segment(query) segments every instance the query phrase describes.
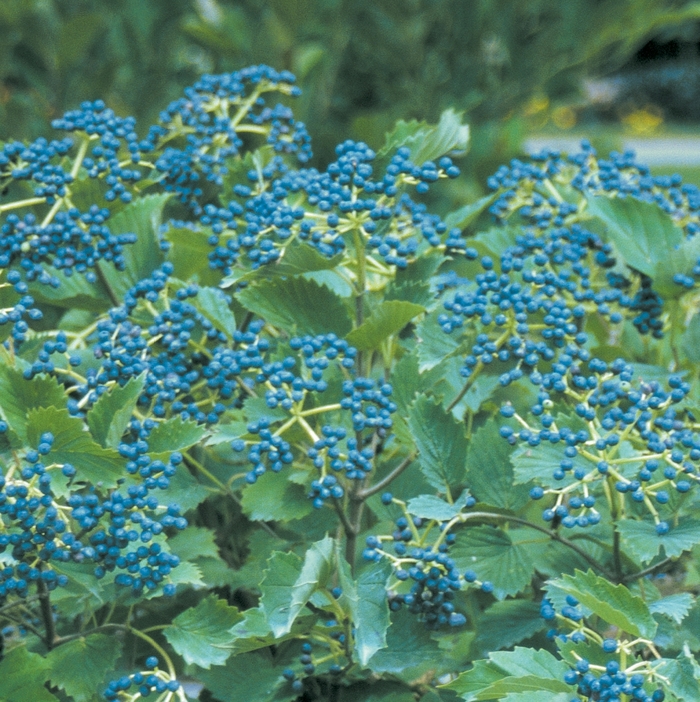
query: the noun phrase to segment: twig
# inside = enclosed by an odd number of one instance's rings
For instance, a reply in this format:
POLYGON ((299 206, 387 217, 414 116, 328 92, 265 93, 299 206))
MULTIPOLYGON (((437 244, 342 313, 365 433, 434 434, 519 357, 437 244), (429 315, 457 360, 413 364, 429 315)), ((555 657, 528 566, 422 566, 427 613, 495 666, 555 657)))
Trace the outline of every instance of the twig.
POLYGON ((417 454, 413 453, 407 457, 387 475, 376 484, 366 489, 361 491, 356 495, 356 499, 363 500, 381 491, 403 472, 416 458, 417 454))

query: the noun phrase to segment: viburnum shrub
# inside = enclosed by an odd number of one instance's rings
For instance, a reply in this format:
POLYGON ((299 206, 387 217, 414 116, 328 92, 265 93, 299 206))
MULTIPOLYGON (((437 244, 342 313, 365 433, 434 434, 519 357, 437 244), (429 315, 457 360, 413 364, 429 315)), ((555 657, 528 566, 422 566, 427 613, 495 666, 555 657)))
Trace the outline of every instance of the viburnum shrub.
POLYGON ((493 193, 442 218, 428 209, 425 192, 460 173, 449 156, 465 149, 469 131, 450 110, 434 125, 400 122, 380 151, 346 140, 324 171, 304 166, 311 156, 309 134, 278 97, 298 94, 292 75, 261 66, 199 80, 144 133, 98 100, 54 121, 57 139, 5 144, 0 152, 1 219, 0 514, 0 699, 8 702, 177 700, 378 702, 503 700, 509 702, 700 700, 698 587, 700 414, 697 364, 700 359, 700 190, 674 177, 654 177, 627 152, 600 159, 587 143, 572 157, 549 152, 503 167, 487 182, 493 193))

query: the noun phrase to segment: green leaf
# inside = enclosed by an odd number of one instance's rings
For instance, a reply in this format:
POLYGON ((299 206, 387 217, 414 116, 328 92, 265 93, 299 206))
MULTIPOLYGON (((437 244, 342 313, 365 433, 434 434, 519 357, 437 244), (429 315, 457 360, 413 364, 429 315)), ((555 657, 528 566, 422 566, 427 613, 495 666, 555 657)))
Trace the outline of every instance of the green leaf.
POLYGON ((454 420, 442 407, 423 394, 417 397, 410 410, 408 425, 420 452, 419 463, 426 478, 435 488, 445 492, 451 486, 462 481, 465 474, 465 467, 467 442, 462 425, 454 420))
POLYGON ((189 526, 183 531, 181 531, 168 539, 168 544, 172 552, 184 561, 192 561, 204 557, 219 558, 219 551, 215 541, 215 533, 207 528, 195 526, 189 526))
POLYGON ((440 650, 436 641, 431 639, 429 631, 423 626, 416 626, 415 616, 406 611, 402 610, 391 615, 391 624, 387 632, 386 647, 376 652, 368 662, 368 667, 377 674, 387 673, 405 680, 414 680, 429 670, 435 671, 444 655, 440 650))
POLYGON ((362 666, 366 665, 376 652, 386 647, 387 643, 387 633, 390 623, 390 615, 386 593, 386 584, 391 572, 391 568, 388 563, 384 563, 369 566, 362 571, 358 578, 357 585, 358 602, 356 616, 354 620, 355 628, 355 649, 357 657, 362 666))
POLYGON ((386 338, 401 331, 410 321, 425 310, 422 306, 410 302, 395 300, 382 302, 372 313, 370 317, 362 324, 347 335, 346 340, 359 350, 376 350, 386 338))
POLYGON ((31 410, 28 415, 27 424, 27 438, 31 446, 38 446, 41 434, 49 428, 55 437, 48 459, 59 464, 70 463, 76 468, 78 481, 87 481, 94 484, 101 484, 105 487, 115 487, 118 479, 123 476, 125 461, 116 451, 104 448, 95 442, 89 432, 85 431, 82 420, 76 417, 72 417, 67 409, 57 409, 53 407, 45 407, 31 410))
POLYGON ((185 227, 170 227, 162 234, 163 238, 171 244, 167 257, 174 267, 173 276, 181 281, 197 280, 202 284, 211 284, 220 279, 221 274, 209 267, 208 255, 213 250, 207 240, 212 231, 202 230, 195 230, 185 227))
POLYGON ((208 670, 197 671, 197 676, 205 685, 207 690, 220 702, 289 702, 297 698, 297 693, 293 692, 289 683, 282 677, 282 672, 291 661, 276 661, 268 650, 245 653, 231 657, 224 666, 215 666, 208 670))
POLYGON ((271 646, 277 646, 283 641, 299 637, 308 633, 316 622, 316 615, 303 616, 297 618, 289 633, 280 637, 276 637, 271 630, 264 611, 259 608, 246 610, 243 614, 243 619, 232 628, 230 632, 232 638, 231 649, 234 655, 271 646))
POLYGON ((422 373, 433 368, 442 362, 459 348, 459 341, 455 335, 445 333, 437 321, 437 317, 443 312, 439 309, 427 315, 417 326, 416 333, 418 340, 417 350, 419 362, 419 371, 422 373))
POLYGON ((168 501, 178 504, 184 513, 195 507, 205 500, 212 492, 214 488, 207 488, 196 479, 189 471, 186 465, 180 464, 177 468, 175 474, 170 477, 170 483, 168 489, 168 501))
POLYGON ((208 320, 214 324, 215 328, 224 332, 232 340, 236 327, 236 323, 234 315, 230 308, 226 294, 221 290, 217 288, 210 288, 207 287, 199 289, 198 295, 194 299, 194 303, 197 308, 208 320))
POLYGON ((34 409, 52 407, 62 408, 66 406, 66 398, 64 390, 54 376, 41 375, 37 376, 30 381, 24 378, 21 371, 0 363, 0 406, 10 426, 22 439, 26 440, 27 435, 26 428, 28 412, 34 409))
POLYGON ((524 640, 533 636, 547 627, 547 623, 542 619, 539 603, 515 598, 495 603, 480 616, 476 623, 477 634, 473 644, 473 649, 476 656, 486 656, 489 652, 510 647, 524 640))
POLYGON ((273 630, 277 635, 289 632, 294 621, 305 605, 314 593, 325 586, 329 578, 334 558, 334 540, 327 536, 325 538, 312 544, 305 554, 304 562, 298 577, 293 586, 289 603, 287 619, 285 626, 277 631, 273 630))
POLYGON ((593 197, 588 200, 587 212, 605 223, 609 237, 623 257, 627 265, 653 278, 658 265, 684 238, 682 231, 658 205, 644 202, 629 197, 622 199, 612 199, 605 197, 593 197))
POLYGON ((125 269, 119 272, 108 262, 99 261, 98 265, 111 290, 121 299, 127 291, 140 281, 148 277, 163 261, 163 256, 158 239, 158 235, 163 209, 169 198, 170 194, 155 194, 141 197, 125 207, 108 221, 109 230, 114 234, 135 233, 137 237, 136 243, 124 246, 125 269))
POLYGON ((700 315, 696 314, 691 320, 683 334, 681 340, 681 348, 687 357, 692 363, 696 363, 700 362, 700 315))
POLYGON ((497 194, 494 193, 483 197, 474 202, 468 204, 448 214, 444 219, 445 224, 448 230, 454 228, 464 230, 470 225, 495 201, 497 194))
POLYGON ((200 442, 207 434, 206 427, 191 420, 184 420, 178 415, 159 423, 155 426, 148 437, 149 454, 169 454, 176 451, 183 451, 200 442))
POLYGON ((659 553, 662 548, 666 556, 674 558, 691 549, 700 542, 700 520, 688 519, 680 521, 678 525, 672 527, 667 534, 658 535, 654 523, 627 519, 618 521, 617 530, 621 536, 624 548, 643 563, 653 560, 659 553))
POLYGON ((217 599, 214 595, 210 595, 197 605, 180 613, 162 633, 176 652, 183 657, 186 663, 195 664, 206 669, 213 665, 221 665, 227 660, 231 653, 230 645, 232 638, 229 630, 243 618, 236 608, 228 605, 226 601, 217 599))
POLYGON ((270 324, 288 332, 295 330, 299 333, 320 334, 334 333, 344 338, 353 327, 344 301, 326 287, 314 281, 299 277, 291 278, 270 280, 252 284, 236 294, 238 301, 248 310, 261 317, 270 324))
MULTIPOLYGON (((510 457, 513 466, 514 484, 525 484, 533 480, 545 486, 556 485, 557 487, 569 485, 574 480, 572 472, 568 472, 563 480, 557 481, 553 478, 553 472, 560 467, 561 461, 564 457, 563 448, 547 443, 536 447, 520 446, 510 457)), ((587 471, 594 470, 596 465, 581 456, 577 456, 575 465, 579 465, 587 471)))
POLYGON ((385 144, 378 153, 380 157, 403 146, 409 147, 411 153, 410 158, 417 165, 421 165, 427 161, 434 160, 452 151, 465 151, 469 141, 469 127, 461 122, 464 112, 458 113, 451 108, 443 112, 437 125, 429 125, 424 122, 409 122, 399 121, 391 132, 386 135, 385 144))
POLYGON ((507 442, 500 436, 497 422, 488 422, 473 435, 469 445, 467 460, 467 482, 472 492, 478 501, 504 509, 517 510, 529 500, 528 487, 515 484, 513 467, 510 460, 511 449, 507 442))
POLYGON ((518 593, 530 583, 535 568, 527 544, 514 543, 509 534, 497 528, 483 525, 463 529, 458 534, 455 543, 451 550, 451 555, 459 569, 474 569, 480 581, 491 581, 494 586, 494 595, 499 599, 518 593))
POLYGON ((646 603, 639 597, 632 594, 628 588, 623 585, 614 585, 590 571, 584 573, 577 570, 573 576, 567 575, 552 582, 556 587, 579 600, 579 602, 605 621, 632 635, 653 639, 657 626, 646 603))
POLYGON ((117 448, 127 427, 145 383, 145 373, 136 378, 132 378, 122 387, 116 386, 100 396, 97 401, 87 414, 87 422, 93 437, 103 448, 117 448))
POLYGON ((254 484, 246 486, 243 491, 242 502, 243 511, 252 521, 286 521, 302 518, 314 510, 303 486, 292 483, 283 476, 268 471, 257 480, 254 484))
POLYGON ((6 653, 0 662, 0 699, 4 702, 57 702, 57 698, 48 691, 44 685, 50 675, 50 664, 48 660, 37 654, 28 652, 25 646, 17 646, 6 653))
POLYGON ((339 265, 343 258, 342 252, 329 258, 320 253, 317 249, 307 243, 295 242, 286 247, 283 255, 279 262, 273 266, 264 268, 265 272, 271 272, 275 274, 289 276, 299 275, 310 272, 334 269, 339 265))
MULTIPOLYGON (((556 693, 571 692, 571 687, 563 681, 563 676, 568 670, 568 666, 547 651, 527 648, 516 648, 512 651, 490 653, 488 661, 477 661, 472 669, 461 675, 445 687, 456 692, 469 702, 473 700, 490 700, 503 698, 510 694, 527 692, 556 693)), ((544 696, 539 699, 550 699, 544 696)))
POLYGON ((62 689, 77 702, 89 702, 94 700, 95 692, 104 688, 113 675, 116 663, 121 653, 121 642, 119 638, 102 634, 93 634, 85 638, 79 638, 55 648, 48 654, 47 659, 51 669, 49 676, 52 684, 62 689))
POLYGON ((689 593, 676 593, 655 601, 649 604, 649 610, 654 614, 661 614, 672 619, 679 625, 689 613, 695 603, 695 598, 689 593))
POLYGON ((667 689, 676 697, 684 702, 696 702, 700 697, 700 668, 695 660, 684 654, 673 660, 660 660, 654 667, 659 674, 668 678, 669 682, 667 689))
POLYGON ((462 505, 456 503, 451 504, 440 498, 432 495, 421 495, 409 500, 407 505, 409 513, 415 516, 426 519, 432 519, 440 521, 446 521, 451 519, 455 516, 460 513, 462 505))
POLYGON ((261 594, 261 608, 265 613, 270 628, 276 637, 283 635, 288 630, 287 623, 289 618, 290 604, 292 589, 301 573, 303 562, 295 553, 274 552, 270 558, 260 586, 261 594))

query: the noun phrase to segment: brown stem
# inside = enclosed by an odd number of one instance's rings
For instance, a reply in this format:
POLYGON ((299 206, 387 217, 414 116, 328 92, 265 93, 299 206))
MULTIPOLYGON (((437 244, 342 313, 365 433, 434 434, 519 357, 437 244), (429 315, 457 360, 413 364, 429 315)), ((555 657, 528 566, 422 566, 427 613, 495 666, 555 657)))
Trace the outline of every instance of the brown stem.
POLYGON ((417 453, 412 453, 407 457, 396 467, 392 471, 376 484, 366 489, 359 492, 357 496, 359 500, 364 500, 382 490, 387 486, 405 470, 416 458, 417 453))
POLYGON ((50 651, 53 647, 57 638, 54 618, 50 598, 50 594, 43 579, 39 578, 37 585, 41 613, 45 631, 45 644, 50 651))

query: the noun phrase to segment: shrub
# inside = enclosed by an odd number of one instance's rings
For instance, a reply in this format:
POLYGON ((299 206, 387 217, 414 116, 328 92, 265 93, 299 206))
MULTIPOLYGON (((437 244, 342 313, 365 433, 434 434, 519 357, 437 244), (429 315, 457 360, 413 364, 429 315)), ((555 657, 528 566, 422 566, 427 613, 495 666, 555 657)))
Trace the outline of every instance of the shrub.
POLYGON ((692 551, 700 541, 696 486, 700 451, 697 423, 699 191, 675 178, 654 178, 627 153, 600 160, 588 144, 570 158, 551 152, 502 168, 488 181, 492 194, 441 219, 420 200, 435 183, 460 174, 448 154, 465 149, 469 130, 448 110, 436 125, 399 123, 379 152, 346 140, 324 172, 306 167, 311 143, 305 128, 275 96, 296 96, 293 76, 263 66, 203 78, 161 113, 159 122, 140 136, 132 119, 118 117, 101 102, 86 103, 53 123, 63 138, 2 146, 2 310, 0 534, 1 699, 9 700, 185 700, 184 682, 203 685, 202 700, 555 700, 698 700, 697 577, 692 551))

